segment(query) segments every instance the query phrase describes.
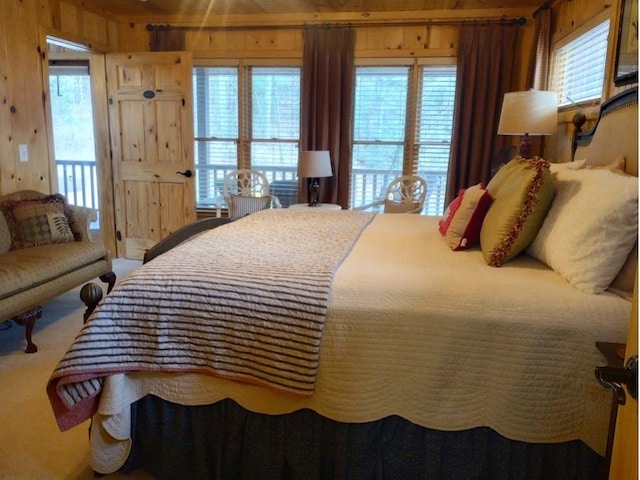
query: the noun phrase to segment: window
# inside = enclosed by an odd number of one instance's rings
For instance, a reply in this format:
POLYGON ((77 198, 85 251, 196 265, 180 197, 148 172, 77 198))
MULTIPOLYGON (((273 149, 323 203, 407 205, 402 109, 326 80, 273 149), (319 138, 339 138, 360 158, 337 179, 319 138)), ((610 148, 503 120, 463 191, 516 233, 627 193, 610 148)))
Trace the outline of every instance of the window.
POLYGON ((399 175, 416 173, 427 180, 428 188, 424 214, 442 215, 444 207, 452 128, 456 77, 455 66, 412 65, 408 66, 364 66, 356 68, 355 109, 352 160, 351 193, 351 208, 364 205, 382 197, 390 181, 399 175))
POLYGON ((214 67, 195 67, 193 76, 194 88, 194 120, 195 142, 196 192, 197 208, 210 208, 215 206, 217 198, 221 195, 224 175, 235 168, 255 168, 265 173, 270 182, 272 192, 285 206, 295 201, 297 194, 297 179, 296 174, 300 132, 300 67, 249 66, 231 67, 214 67))
POLYGON ((554 56, 552 75, 552 90, 559 94, 559 107, 589 100, 599 100, 602 95, 608 45, 609 23, 608 18, 585 33, 558 47, 554 56))

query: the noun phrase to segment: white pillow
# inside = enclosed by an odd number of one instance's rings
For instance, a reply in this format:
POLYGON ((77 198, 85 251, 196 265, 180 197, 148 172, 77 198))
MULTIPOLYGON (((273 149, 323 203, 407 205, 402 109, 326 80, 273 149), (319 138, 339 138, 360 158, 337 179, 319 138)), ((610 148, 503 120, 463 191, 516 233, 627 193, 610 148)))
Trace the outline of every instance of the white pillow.
POLYGON ((551 207, 535 239, 527 249, 527 253, 543 262, 557 272, 578 289, 587 293, 601 293, 607 289, 622 267, 637 239, 638 217, 638 178, 614 173, 607 169, 583 169, 579 170, 562 170, 557 173, 556 194, 551 207))
POLYGON ((586 164, 586 159, 578 160, 569 162, 557 163, 549 163, 549 167, 552 174, 562 170, 576 170, 585 168, 586 164))

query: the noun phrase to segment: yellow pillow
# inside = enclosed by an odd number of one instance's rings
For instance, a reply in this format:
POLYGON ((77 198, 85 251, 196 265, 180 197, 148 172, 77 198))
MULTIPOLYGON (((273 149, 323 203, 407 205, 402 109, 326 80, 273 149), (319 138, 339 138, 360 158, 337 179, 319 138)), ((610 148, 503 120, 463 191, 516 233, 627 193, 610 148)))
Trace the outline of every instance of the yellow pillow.
POLYGON ((517 156, 499 170, 486 187, 494 200, 484 219, 480 234, 480 244, 485 260, 489 265, 498 267, 515 257, 532 242, 541 226, 551 205, 555 191, 555 183, 547 161, 537 157, 527 160, 517 156))

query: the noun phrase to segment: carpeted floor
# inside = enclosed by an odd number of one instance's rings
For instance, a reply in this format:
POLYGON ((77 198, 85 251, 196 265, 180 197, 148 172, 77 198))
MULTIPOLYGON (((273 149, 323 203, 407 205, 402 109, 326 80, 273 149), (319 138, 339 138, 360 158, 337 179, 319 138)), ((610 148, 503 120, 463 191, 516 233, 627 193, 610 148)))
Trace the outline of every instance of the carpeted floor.
MULTIPOLYGON (((46 394, 46 384, 55 366, 73 340, 83 323, 84 306, 79 298, 80 286, 43 305, 43 317, 36 324, 32 341, 39 347, 36 354, 25 354, 24 328, 12 322, 0 324, 0 479, 39 480, 76 480, 93 479, 94 475, 89 465, 88 422, 65 432, 59 431, 46 394)), ((141 264, 137 260, 115 259, 114 269, 119 281, 141 264)), ((135 473, 128 476, 116 474, 102 476, 104 480, 121 479, 150 479, 148 475, 135 473)), ((97 284, 104 286, 102 282, 96 279, 97 284)))

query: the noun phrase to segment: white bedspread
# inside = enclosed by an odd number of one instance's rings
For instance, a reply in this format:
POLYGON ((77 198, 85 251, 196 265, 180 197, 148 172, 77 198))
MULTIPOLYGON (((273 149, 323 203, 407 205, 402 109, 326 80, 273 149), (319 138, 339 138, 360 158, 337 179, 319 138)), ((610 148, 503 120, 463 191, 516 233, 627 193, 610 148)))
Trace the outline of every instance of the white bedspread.
MULTIPOLYGON (((106 474, 122 466, 129 452, 129 404, 150 393, 170 401, 190 405, 210 403, 230 397, 249 410, 276 415, 308 407, 327 417, 343 422, 366 422, 396 414, 425 427, 450 431, 486 426, 511 439, 532 442, 558 442, 579 439, 604 455, 612 394, 595 381, 594 366, 605 363, 595 346, 595 341, 625 342, 631 303, 613 294, 591 295, 580 292, 536 260, 523 255, 498 269, 486 265, 479 249, 452 253, 437 231, 438 218, 410 215, 378 215, 364 232, 335 275, 322 342, 315 393, 309 398, 298 398, 264 388, 198 374, 165 374, 149 373, 117 374, 106 379, 92 430, 92 467, 106 474)), ((345 212, 317 211, 316 215, 349 215, 345 212)))

